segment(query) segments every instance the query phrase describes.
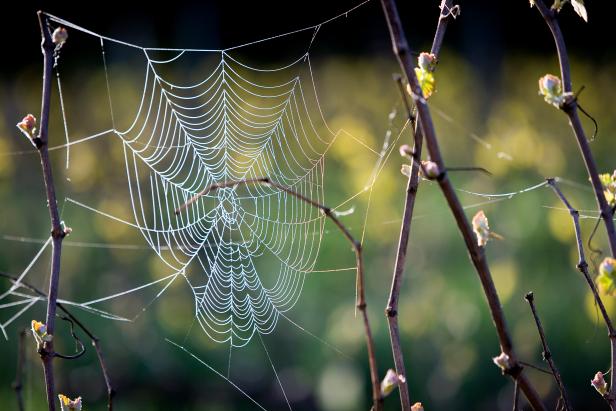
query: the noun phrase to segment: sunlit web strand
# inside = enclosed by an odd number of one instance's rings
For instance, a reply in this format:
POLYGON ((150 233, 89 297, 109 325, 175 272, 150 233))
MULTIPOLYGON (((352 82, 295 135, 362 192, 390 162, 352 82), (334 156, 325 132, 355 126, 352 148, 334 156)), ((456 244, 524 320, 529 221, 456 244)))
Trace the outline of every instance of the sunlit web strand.
POLYGON ((230 51, 268 41, 316 29, 344 17, 348 17, 349 14, 370 2, 372 0, 366 0, 349 9, 333 17, 327 19, 317 24, 288 32, 226 48, 227 49, 202 49, 190 48, 186 49, 170 48, 152 48, 140 46, 132 43, 123 41, 102 35, 75 24, 71 22, 46 12, 42 13, 52 21, 93 36, 103 40, 129 47, 144 50, 157 51, 200 52, 213 52, 230 51))

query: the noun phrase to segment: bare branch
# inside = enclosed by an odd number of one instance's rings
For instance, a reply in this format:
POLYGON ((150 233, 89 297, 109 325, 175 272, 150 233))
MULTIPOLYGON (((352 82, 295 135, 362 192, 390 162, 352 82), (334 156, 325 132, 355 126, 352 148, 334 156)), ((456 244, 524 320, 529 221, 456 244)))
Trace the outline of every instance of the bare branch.
MULTIPOLYGON (((53 335, 55 330, 56 304, 59 283, 62 239, 64 235, 61 225, 58 209, 51 165, 48 152, 48 132, 51 92, 52 71, 54 62, 54 47, 47 19, 40 10, 38 16, 42 39, 41 47, 44 61, 41 111, 40 120, 40 129, 36 144, 39 153, 45 186, 51 224, 52 244, 52 256, 50 280, 48 294, 46 324, 48 334, 53 335)), ((53 340, 44 343, 39 352, 43 365, 45 378, 46 392, 49 411, 55 411, 55 393, 53 369, 53 359, 54 355, 53 340)))
MULTIPOLYGON (((105 381, 108 395, 108 411, 113 411, 113 398, 115 395, 115 391, 112 385, 102 353, 99 340, 77 317, 75 317, 69 309, 61 303, 56 301, 56 306, 68 316, 90 339, 92 344, 95 348, 100 367, 105 381)), ((25 287, 40 297, 47 298, 46 294, 34 286, 23 280, 23 279, 18 282, 18 278, 8 273, 0 272, 0 277, 6 278, 13 283, 25 287)))
MULTIPOLYGON (((568 210, 572 217, 576 238, 579 259, 578 261, 577 268, 584 277, 591 291, 607 328, 611 346, 611 370, 616 370, 616 334, 614 327, 600 296, 596 286, 589 273, 584 251, 581 231, 579 221, 579 212, 573 208, 556 183, 555 179, 549 178, 547 182, 568 210)), ((606 398, 612 410, 616 410, 616 391, 613 389, 614 385, 614 372, 612 372, 612 382, 610 386, 610 391, 606 398)))
POLYGON ((528 399, 533 409, 542 411, 546 409, 536 390, 523 372, 523 368, 519 363, 513 349, 513 344, 506 323, 504 315, 485 256, 483 247, 478 246, 472 229, 456 194, 447 176, 429 109, 414 72, 414 63, 409 52, 409 48, 394 0, 381 0, 392 42, 392 48, 409 83, 417 108, 420 126, 426 140, 426 144, 432 161, 436 163, 440 172, 437 180, 453 214, 464 240, 472 261, 479 276, 489 306, 492 319, 496 328, 502 352, 508 355, 510 360, 510 366, 505 372, 519 383, 521 389, 528 399))
MULTIPOLYGON (((404 271, 415 201, 419 184, 419 173, 421 166, 421 157, 423 138, 407 98, 407 94, 400 75, 396 79, 405 108, 408 119, 411 123, 414 142, 411 173, 407 185, 404 209, 396 258, 389 298, 385 312, 387 317, 394 362, 397 375, 403 376, 399 385, 399 391, 402 410, 409 410, 411 405, 408 382, 400 340, 398 321, 398 307, 399 297, 404 271)), ((449 12, 443 14, 445 9, 449 10, 454 0, 445 0, 442 4, 437 28, 431 52, 437 57, 440 50, 449 19, 453 15, 449 12)))
POLYGON ((571 408, 561 376, 556 366, 551 353, 548 347, 544 331, 539 317, 537 313, 534 301, 534 296, 533 292, 526 293, 525 299, 529 304, 538 330, 543 349, 543 358, 548 364, 559 389, 565 410, 571 411, 571 408))
POLYGON ((342 224, 329 207, 321 204, 287 187, 277 183, 271 180, 267 177, 233 181, 229 181, 224 183, 213 184, 201 191, 175 210, 176 216, 186 209, 200 198, 211 192, 224 188, 228 188, 243 185, 262 185, 272 187, 284 192, 318 209, 335 224, 352 246, 356 257, 356 267, 357 265, 356 277, 357 297, 356 306, 362 314, 367 348, 372 387, 373 407, 373 411, 381 411, 383 399, 380 388, 380 382, 376 360, 376 356, 372 333, 366 308, 364 274, 362 247, 360 242, 354 239, 349 230, 342 224))
MULTIPOLYGON (((613 219, 615 213, 610 207, 606 200, 603 187, 599 177, 597 166, 595 161, 578 113, 578 109, 577 98, 572 98, 561 107, 568 117, 586 167, 588 175, 591 181, 598 207, 606 229, 612 256, 616 256, 616 230, 613 219)), ((572 92, 571 73, 568 55, 563 35, 559 25, 556 12, 547 6, 543 0, 536 0, 535 4, 550 30, 554 39, 559 60, 561 74, 563 85, 563 92, 572 92)), ((616 377, 612 373, 612 386, 616 381, 616 377)))

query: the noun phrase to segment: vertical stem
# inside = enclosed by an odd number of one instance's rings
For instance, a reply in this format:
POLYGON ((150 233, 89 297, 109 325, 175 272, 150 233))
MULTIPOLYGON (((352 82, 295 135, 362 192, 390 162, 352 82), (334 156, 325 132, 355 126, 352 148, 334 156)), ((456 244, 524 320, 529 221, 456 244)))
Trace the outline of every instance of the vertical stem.
POLYGON ((408 45, 396 6, 395 0, 381 0, 392 42, 392 48, 409 83, 417 108, 421 129, 426 140, 426 144, 432 161, 436 163, 440 172, 437 180, 442 191, 454 216, 482 285, 497 333, 502 352, 509 356, 511 367, 506 371, 512 378, 516 380, 533 408, 542 411, 546 409, 535 388, 526 377, 516 357, 506 323, 503 311, 484 253, 484 249, 477 244, 473 231, 456 194, 448 178, 428 106, 414 72, 414 63, 411 58, 408 45))
MULTIPOLYGON (((394 270, 388 303, 385 311, 388 323, 391 344, 396 374, 404 377, 399 384, 399 392, 402 410, 409 410, 411 406, 408 381, 400 339, 398 320, 398 307, 400 290, 403 278, 415 201, 419 183, 419 162, 421 157, 423 137, 409 105, 401 78, 397 77, 397 81, 408 119, 411 123, 414 143, 413 150, 414 155, 411 172, 407 185, 404 209, 394 270)), ((451 8, 453 0, 445 0, 442 4, 432 49, 432 54, 438 55, 451 12, 443 15, 443 10, 451 8)))
MULTIPOLYGON (((62 239, 64 235, 61 227, 51 166, 48 150, 48 131, 50 107, 54 47, 46 18, 40 10, 38 16, 41 31, 42 41, 41 45, 44 61, 42 96, 42 103, 40 119, 40 129, 36 144, 39 152, 45 187, 51 223, 52 245, 52 256, 50 280, 47 301, 47 314, 46 319, 47 333, 53 336, 55 329, 56 303, 59 283, 62 239)), ((41 357, 44 370, 46 389, 49 411, 55 411, 55 393, 53 369, 52 363, 54 354, 53 345, 53 340, 43 344, 39 353, 41 357)))
POLYGON ((547 361, 559 389, 564 405, 565 411, 571 411, 571 408, 562 378, 557 368, 551 353, 547 344, 547 340, 545 336, 545 333, 538 315, 534 301, 534 296, 533 292, 528 292, 525 297, 530 306, 532 314, 536 324, 543 349, 543 357, 545 361, 547 361))
POLYGON ((19 411, 25 411, 23 396, 23 373, 25 358, 25 344, 26 330, 21 330, 19 334, 18 347, 17 367, 15 380, 12 385, 15 392, 19 411))
POLYGON ((589 273, 584 251, 581 231, 579 221, 579 213, 577 209, 573 208, 552 177, 546 181, 551 186, 555 193, 567 208, 572 218, 575 232, 579 258, 577 268, 584 277, 593 295, 596 304, 601 314, 608 331, 608 336, 610 340, 611 352, 611 371, 612 379, 609 393, 605 396, 612 410, 616 410, 616 391, 614 388, 614 370, 616 370, 616 331, 600 296, 596 286, 589 273))
MULTIPOLYGON (((567 115, 575 137, 592 185, 598 207, 606 229, 612 257, 616 256, 616 230, 613 219, 614 215, 614 211, 609 205, 606 200, 603 188, 599 176, 597 166, 580 119, 576 100, 575 99, 565 104, 562 108, 567 115)), ((571 72, 568 55, 564 38, 557 19, 556 12, 546 6, 543 0, 537 0, 535 4, 550 30, 554 40, 558 56, 564 92, 572 92, 571 72)), ((613 372, 612 377, 612 386, 616 381, 615 376, 613 372)))
POLYGON ((111 383, 110 377, 107 370, 106 364, 103 357, 98 338, 94 337, 92 339, 92 345, 94 346, 104 378, 107 390, 107 395, 108 411, 113 411, 113 398, 115 395, 115 391, 111 383))
POLYGON ((398 322, 398 307, 400 290, 403 277, 413 212, 419 181, 419 165, 417 160, 421 155, 423 139, 420 132, 414 128, 416 124, 406 98, 401 79, 398 79, 402 97, 411 126, 414 130, 414 144, 413 151, 415 155, 413 159, 411 174, 407 184, 404 210, 396 259, 388 303, 385 311, 387 318, 395 369, 397 375, 405 377, 399 383, 399 392, 402 409, 407 410, 411 407, 408 385, 408 379, 405 367, 400 338, 398 322))

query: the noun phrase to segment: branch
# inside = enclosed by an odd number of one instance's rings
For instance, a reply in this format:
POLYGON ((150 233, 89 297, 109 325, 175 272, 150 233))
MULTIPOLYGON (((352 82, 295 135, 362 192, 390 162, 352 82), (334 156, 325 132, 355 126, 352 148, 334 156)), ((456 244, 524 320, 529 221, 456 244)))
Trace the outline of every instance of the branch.
POLYGON ((570 405, 562 379, 562 378, 556 366, 551 353, 548 347, 544 331, 534 303, 534 296, 533 292, 526 293, 525 299, 529 304, 538 330, 543 349, 543 357, 545 361, 547 361, 553 376, 558 386, 564 405, 565 411, 571 411, 572 409, 570 405))
MULTIPOLYGON (((414 141, 411 173, 407 183, 405 203, 394 270, 388 302, 385 312, 387 317, 396 375, 405 377, 400 379, 399 391, 402 410, 409 410, 411 406, 408 382, 401 345, 398 321, 398 305, 401 286, 403 278, 413 213, 419 182, 423 137, 411 109, 401 77, 399 75, 396 79, 406 112, 412 128, 414 141)), ((449 12, 443 14, 445 9, 449 10, 454 0, 445 0, 441 6, 438 25, 436 31, 431 53, 438 56, 449 18, 454 15, 449 12)))
MULTIPOLYGON (((579 259, 578 261, 577 268, 584 277, 593 295, 595 302, 599 309, 607 328, 611 346, 611 369, 616 371, 616 332, 594 282, 591 277, 588 270, 588 263, 586 262, 579 220, 579 212, 573 208, 560 189, 557 185, 555 179, 549 178, 547 182, 568 210, 572 217, 576 238, 579 259)), ((611 371, 611 380, 610 391, 606 398, 612 410, 616 410, 616 390, 613 389, 614 385, 614 371, 611 371)))
POLYGON ((445 171, 446 169, 442 158, 430 112, 414 72, 414 63, 409 52, 409 48, 394 0, 381 0, 392 42, 392 48, 409 83, 417 108, 420 125, 432 161, 436 163, 440 172, 437 180, 457 223, 459 229, 463 237, 471 259, 479 276, 489 306, 492 319, 496 328, 502 352, 508 355, 510 360, 510 366, 506 371, 512 378, 516 380, 532 406, 537 411, 546 409, 534 387, 523 372, 523 367, 518 363, 506 323, 504 315, 485 256, 483 247, 479 247, 468 220, 445 171))
MULTIPOLYGON (((90 339, 92 344, 95 348, 100 367, 105 381, 108 397, 107 407, 108 411, 113 411, 113 398, 115 395, 115 391, 113 387, 102 355, 102 351, 100 347, 99 340, 82 322, 78 320, 66 306, 61 303, 56 301, 56 306, 67 315, 67 317, 83 331, 90 339)), ((21 280, 14 276, 0 271, 0 276, 9 280, 14 284, 22 286, 33 292, 40 297, 47 298, 46 294, 33 285, 21 280)))
POLYGON ((15 392, 19 411, 24 411, 25 409, 23 395, 23 381, 22 383, 24 365, 25 357, 25 344, 26 330, 24 329, 19 332, 18 349, 16 376, 12 386, 15 392))
POLYGON ((362 247, 361 243, 354 238, 346 227, 342 224, 329 207, 316 202, 309 198, 269 179, 267 176, 260 178, 247 179, 214 184, 211 185, 195 195, 182 205, 175 210, 175 214, 178 215, 199 199, 209 193, 220 189, 234 187, 242 185, 262 185, 272 187, 284 192, 318 209, 328 218, 333 222, 351 244, 355 253, 357 270, 356 278, 357 296, 356 307, 361 311, 363 319, 368 356, 371 380, 373 403, 373 411, 381 411, 382 405, 383 400, 380 387, 380 382, 372 333, 366 308, 364 275, 362 247))
MULTIPOLYGON (((561 107, 567 115, 576 139, 590 179, 596 199, 598 207, 606 229, 612 256, 616 257, 616 230, 613 219, 615 213, 610 207, 606 200, 603 187, 599 178, 597 166, 595 161, 578 113, 578 106, 576 98, 572 98, 561 107)), ((535 4, 550 30, 554 39, 558 55, 564 92, 571 92, 572 88, 570 67, 568 55, 563 35, 560 28, 555 11, 551 9, 545 4, 543 0, 536 0, 535 4)), ((612 373, 612 386, 616 380, 612 373)))
MULTIPOLYGON (((40 119, 40 131, 36 143, 40 158, 46 192, 51 224, 52 248, 51 272, 47 300, 47 312, 46 321, 47 333, 53 336, 55 329, 56 303, 59 283, 62 239, 64 235, 61 225, 57 204, 51 165, 48 152, 48 130, 50 106, 52 72, 54 61, 54 46, 46 17, 39 11, 38 16, 42 39, 41 45, 44 61, 42 95, 42 103, 40 119)), ((53 369, 53 359, 54 355, 53 340, 44 343, 39 353, 43 364, 47 399, 49 411, 55 411, 55 393, 53 369)))

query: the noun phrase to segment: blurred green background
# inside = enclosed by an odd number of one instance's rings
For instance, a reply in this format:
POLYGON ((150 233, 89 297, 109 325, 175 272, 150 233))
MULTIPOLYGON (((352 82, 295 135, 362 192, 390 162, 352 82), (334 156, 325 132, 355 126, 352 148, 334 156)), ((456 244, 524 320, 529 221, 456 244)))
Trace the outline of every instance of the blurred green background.
MULTIPOLYGON (((549 176, 562 176, 565 195, 583 213, 582 229, 586 239, 595 225, 594 199, 566 117, 537 96, 537 78, 548 72, 558 74, 548 32, 524 1, 514 15, 532 22, 522 36, 540 41, 512 44, 504 34, 487 37, 476 27, 485 15, 480 3, 468 9, 447 35, 436 75, 438 92, 429 100, 447 165, 486 167, 494 176, 465 172, 450 174, 456 188, 483 193, 507 193, 533 186, 549 176)), ((340 218, 359 237, 364 234, 368 309, 373 327, 381 376, 393 365, 384 310, 391 280, 406 181, 399 169, 406 162, 397 153, 397 146, 411 141, 392 74, 399 70, 389 51, 378 3, 374 2, 321 29, 311 49, 314 78, 325 118, 332 129, 346 131, 326 154, 325 199, 333 207, 364 188, 377 160, 374 154, 347 136, 352 134, 378 153, 388 132, 394 145, 372 189, 344 204, 342 211, 354 206, 354 213, 340 218)), ((417 201, 399 315, 411 396, 430 410, 510 410, 514 386, 491 362, 500 350, 481 289, 455 225, 436 184, 422 181, 417 201)), ((526 362, 542 366, 540 341, 523 295, 532 289, 553 354, 577 410, 608 409, 589 383, 595 371, 609 369, 609 343, 587 287, 575 268, 577 255, 570 216, 546 187, 499 200, 458 193, 470 216, 483 208, 493 230, 506 239, 488 243, 487 254, 519 355, 526 362)), ((178 282, 140 314, 159 289, 120 298, 100 307, 127 317, 138 316, 132 323, 115 322, 75 310, 76 315, 99 337, 117 393, 116 410, 257 410, 255 404, 194 358, 165 342, 165 337, 184 345, 206 363, 226 375, 230 347, 213 343, 193 325, 193 305, 191 291, 178 282)), ((369 408, 369 379, 361 319, 354 316, 354 271, 308 273, 301 299, 288 314, 303 330, 281 318, 274 333, 262 337, 293 409, 356 410, 369 408)), ((35 23, 20 28, 31 41, 18 45, 24 60, 3 71, 0 93, 3 108, 0 117, 0 270, 17 275, 28 265, 49 230, 38 157, 13 125, 28 111, 37 115, 40 104, 40 71, 35 23)), ((139 232, 60 200, 64 218, 74 231, 64 245, 60 297, 83 302, 150 282, 167 273, 156 255, 148 249, 139 232)), ((112 137, 70 147, 70 169, 65 168, 66 150, 52 153, 59 199, 74 198, 132 222, 121 145, 112 137)), ((141 31, 149 16, 121 13, 117 19, 135 20, 135 27, 97 23, 104 29, 139 44, 226 46, 267 35, 315 23, 346 9, 314 3, 310 16, 285 15, 282 6, 264 6, 263 18, 278 11, 280 24, 256 31, 248 22, 242 31, 226 24, 232 13, 220 5, 207 21, 221 21, 214 28, 195 23, 188 5, 176 13, 195 26, 202 39, 174 27, 166 37, 163 24, 141 31)), ((99 41, 69 30, 69 41, 62 53, 60 68, 71 140, 110 128, 99 41)), ((613 140, 616 124, 612 102, 616 86, 614 50, 595 43, 588 52, 573 38, 572 59, 574 89, 585 86, 580 104, 599 121, 600 135, 590 144, 603 173, 615 169, 613 140)), ((232 350, 230 379, 268 410, 287 407, 262 345, 255 339, 248 347, 232 350)), ((143 58, 118 46, 107 49, 114 108, 119 122, 131 120, 139 100, 144 71, 143 58)), ((86 410, 105 410, 104 383, 92 348, 78 361, 56 361, 57 389, 70 396, 82 395, 86 410)), ((0 341, 0 403, 3 409, 17 409, 11 385, 15 374, 18 333, 33 319, 43 319, 44 307, 41 302, 8 326, 9 341, 0 341)), ((233 55, 261 66, 277 65, 301 54, 313 32, 307 32, 280 45, 241 51, 233 55)), ((353 267, 354 254, 328 221, 316 270, 353 267)), ((32 338, 28 338, 24 386, 27 411, 44 409, 43 379, 32 338)), ((439 9, 423 8, 418 31, 406 24, 418 51, 428 48, 439 9)), ((556 404, 558 393, 550 376, 528 369, 529 376, 550 404, 556 404)), ((47 284, 50 252, 45 252, 26 278, 42 289, 47 284)), ((64 143, 64 131, 55 88, 51 124, 51 146, 64 143)), ((74 350, 66 325, 60 323, 57 339, 61 353, 74 350)), ((594 33, 569 15, 563 30, 590 37, 594 33)), ((191 79, 202 77, 203 61, 177 72, 191 79)), ((92 16, 63 6, 68 16, 85 25, 92 16)), ((400 409, 396 391, 385 402, 387 409, 400 409)), ((2 307, 0 317, 3 323, 18 311, 2 307)), ((602 226, 594 244, 607 251, 602 226)), ((609 313, 616 315, 616 303, 606 298, 609 313)), ((584 119, 590 137, 593 125, 584 119)), ((3 281, 0 292, 10 287, 3 281)))

